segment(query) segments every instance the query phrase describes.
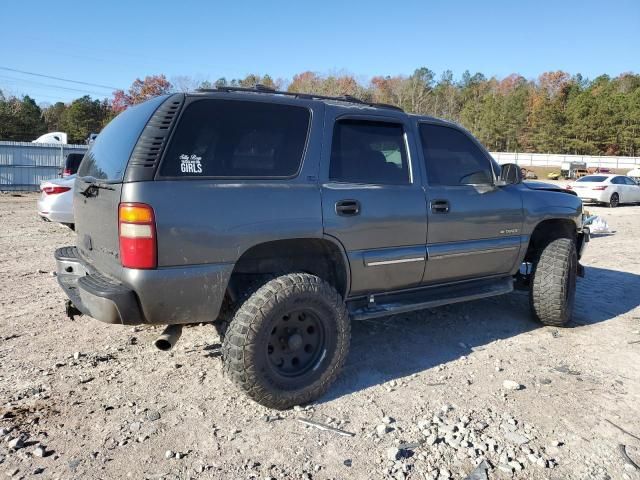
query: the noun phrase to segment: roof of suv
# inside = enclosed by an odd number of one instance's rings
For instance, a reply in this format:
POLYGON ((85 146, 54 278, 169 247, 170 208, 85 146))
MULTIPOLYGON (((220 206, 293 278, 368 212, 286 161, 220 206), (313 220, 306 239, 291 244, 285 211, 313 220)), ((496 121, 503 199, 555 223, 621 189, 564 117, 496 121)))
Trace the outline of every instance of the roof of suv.
POLYGON ((229 87, 225 86, 209 89, 199 89, 189 95, 201 95, 227 93, 253 94, 258 94, 275 99, 287 98, 301 100, 301 103, 314 102, 321 102, 326 104, 348 109, 360 110, 364 109, 383 110, 390 110, 396 113, 403 114, 417 119, 426 120, 436 123, 455 126, 461 128, 458 124, 440 118, 417 114, 407 113, 400 107, 384 103, 368 102, 349 95, 337 96, 329 96, 311 93, 304 93, 281 91, 273 89, 257 84, 254 88, 238 87, 229 87))

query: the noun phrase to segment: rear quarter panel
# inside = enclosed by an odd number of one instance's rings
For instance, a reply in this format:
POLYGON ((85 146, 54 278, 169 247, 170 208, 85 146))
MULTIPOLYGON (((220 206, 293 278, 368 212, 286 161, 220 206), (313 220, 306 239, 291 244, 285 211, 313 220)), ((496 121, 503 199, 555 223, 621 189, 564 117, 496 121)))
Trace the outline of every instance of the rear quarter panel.
POLYGON ((220 263, 234 263, 249 248, 260 243, 281 239, 322 237, 322 223, 320 193, 317 184, 306 184, 294 179, 264 181, 178 180, 132 183, 123 185, 122 201, 150 203, 154 210, 157 229, 158 267, 220 263))

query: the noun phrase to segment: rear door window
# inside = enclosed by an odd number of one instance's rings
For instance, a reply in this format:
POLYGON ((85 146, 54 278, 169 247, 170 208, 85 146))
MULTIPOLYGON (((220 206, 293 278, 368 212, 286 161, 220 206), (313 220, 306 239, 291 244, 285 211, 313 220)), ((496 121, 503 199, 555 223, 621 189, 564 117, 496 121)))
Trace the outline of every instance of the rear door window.
POLYGON ((483 184, 493 184, 493 173, 490 161, 475 143, 462 131, 446 126, 427 124, 421 124, 419 128, 429 184, 453 186, 483 184))
POLYGON ((135 106, 128 108, 113 119, 100 133, 84 157, 78 171, 80 177, 88 176, 101 180, 122 181, 132 151, 141 133, 151 116, 167 96, 159 96, 135 106))
POLYGON ((625 183, 623 177, 614 177, 611 182, 613 184, 619 185, 623 185, 625 183))
POLYGON ((288 178, 296 175, 300 168, 309 130, 310 112, 307 108, 289 105, 257 102, 211 99, 195 101, 187 107, 178 124, 160 169, 160 175, 164 177, 275 178, 288 178))
POLYGON ((330 165, 330 179, 339 182, 366 184, 382 184, 401 185, 410 183, 410 171, 404 136, 404 130, 401 124, 373 121, 349 120, 342 120, 335 123, 333 135, 330 165))

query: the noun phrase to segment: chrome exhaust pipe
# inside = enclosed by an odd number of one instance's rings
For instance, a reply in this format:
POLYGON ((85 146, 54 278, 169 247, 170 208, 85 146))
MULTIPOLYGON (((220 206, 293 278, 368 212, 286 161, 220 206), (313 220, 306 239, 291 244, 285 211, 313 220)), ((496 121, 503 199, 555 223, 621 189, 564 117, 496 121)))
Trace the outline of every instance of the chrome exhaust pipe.
POLYGON ((182 331, 182 325, 168 325, 161 334, 153 343, 156 348, 162 351, 168 351, 172 349, 180 338, 182 331))

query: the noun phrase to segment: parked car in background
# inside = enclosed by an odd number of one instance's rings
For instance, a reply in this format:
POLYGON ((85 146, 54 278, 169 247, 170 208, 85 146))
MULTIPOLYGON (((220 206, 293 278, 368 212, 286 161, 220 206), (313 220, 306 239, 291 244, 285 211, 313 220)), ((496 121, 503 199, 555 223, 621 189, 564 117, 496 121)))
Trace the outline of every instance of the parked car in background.
POLYGON ((62 178, 43 181, 40 185, 40 190, 41 194, 38 200, 37 205, 38 213, 43 220, 61 223, 67 226, 73 230, 75 226, 73 210, 73 191, 76 174, 62 178))
POLYGON ((609 175, 588 175, 580 178, 566 187, 569 190, 573 190, 585 202, 590 202, 603 203, 610 207, 614 208, 623 203, 633 203, 640 202, 640 185, 631 178, 623 175, 607 174, 609 175))
POLYGON ((78 170, 80 163, 84 156, 84 152, 80 152, 78 153, 69 153, 66 158, 61 173, 61 177, 67 177, 76 174, 78 170))

